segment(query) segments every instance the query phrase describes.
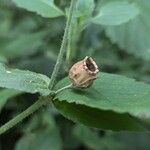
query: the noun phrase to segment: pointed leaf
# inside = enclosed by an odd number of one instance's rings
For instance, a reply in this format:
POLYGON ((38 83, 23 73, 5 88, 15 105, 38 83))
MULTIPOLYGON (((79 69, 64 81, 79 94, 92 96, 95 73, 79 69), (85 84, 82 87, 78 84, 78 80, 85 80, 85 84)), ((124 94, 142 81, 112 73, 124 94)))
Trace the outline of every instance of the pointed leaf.
POLYGON ((132 54, 137 57, 141 58, 145 60, 150 60, 150 18, 149 20, 150 12, 150 4, 148 0, 135 0, 135 2, 139 7, 140 11, 140 15, 139 15, 134 19, 125 24, 124 24, 117 26, 110 26, 105 28, 106 33, 113 43, 117 44, 121 49, 129 53, 130 54, 132 54))
POLYGON ((57 17, 63 15, 63 12, 55 5, 53 0, 13 0, 13 1, 16 5, 20 7, 29 10, 27 11, 35 12, 43 17, 50 18, 57 17))
MULTIPOLYGON (((141 123, 140 119, 142 118, 146 124, 146 120, 150 118, 150 112, 149 114, 150 106, 150 85, 141 82, 137 82, 133 79, 127 78, 123 76, 116 75, 104 73, 99 73, 98 78, 90 88, 84 89, 69 89, 62 92, 58 94, 57 99, 53 102, 59 110, 66 116, 74 121, 81 122, 87 125, 96 127, 98 128, 114 130, 143 130, 140 123, 141 123)), ((61 86, 69 84, 68 79, 63 79, 58 86, 61 86)))
POLYGON ((5 66, 2 64, 0 64, 0 87, 11 88, 11 89, 15 89, 26 92, 31 93, 36 93, 38 92, 44 95, 48 94, 49 92, 48 87, 48 83, 49 85, 50 80, 47 76, 40 74, 29 71, 24 71, 16 69, 10 69, 5 66))
POLYGON ((111 2, 106 4, 100 8, 100 11, 97 16, 94 17, 93 22, 97 24, 108 25, 117 25, 127 22, 132 19, 136 17, 139 13, 139 9, 138 8, 134 3, 130 3, 126 1, 114 1, 116 2, 111 2))

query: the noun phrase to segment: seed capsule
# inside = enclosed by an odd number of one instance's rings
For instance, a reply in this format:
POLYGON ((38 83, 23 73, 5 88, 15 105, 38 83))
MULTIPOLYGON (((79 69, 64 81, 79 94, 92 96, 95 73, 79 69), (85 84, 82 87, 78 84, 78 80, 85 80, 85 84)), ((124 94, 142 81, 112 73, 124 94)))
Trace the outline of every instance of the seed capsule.
POLYGON ((100 71, 99 70, 97 65, 91 57, 86 56, 83 60, 76 63, 72 66, 69 72, 69 77, 72 82, 74 86, 78 87, 85 88, 91 85, 96 78, 96 74, 100 71))

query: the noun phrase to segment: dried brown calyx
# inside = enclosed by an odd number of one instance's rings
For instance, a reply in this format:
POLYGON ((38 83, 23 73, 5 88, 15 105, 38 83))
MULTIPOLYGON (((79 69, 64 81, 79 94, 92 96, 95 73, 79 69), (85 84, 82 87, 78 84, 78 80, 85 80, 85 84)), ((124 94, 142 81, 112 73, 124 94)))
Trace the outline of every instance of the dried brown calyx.
POLYGON ((96 76, 99 71, 98 67, 94 60, 90 57, 86 56, 83 60, 76 63, 72 66, 69 72, 69 77, 73 83, 74 86, 81 87, 85 88, 91 85, 96 78, 96 76))

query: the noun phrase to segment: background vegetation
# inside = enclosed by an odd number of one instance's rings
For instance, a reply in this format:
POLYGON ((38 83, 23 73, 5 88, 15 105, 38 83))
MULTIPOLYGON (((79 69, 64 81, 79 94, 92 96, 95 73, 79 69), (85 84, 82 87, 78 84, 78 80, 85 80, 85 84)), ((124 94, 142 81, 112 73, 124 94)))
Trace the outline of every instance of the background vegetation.
MULTIPOLYGON (((88 108, 80 107, 75 105, 67 107, 80 111, 90 112, 91 116, 97 121, 93 124, 103 129, 91 128, 71 121, 62 116, 52 105, 44 107, 30 117, 26 118, 22 123, 0 136, 0 149, 5 150, 59 150, 63 149, 68 150, 84 149, 105 150, 150 150, 150 134, 145 132, 137 132, 139 133, 125 131, 121 132, 115 132, 110 130, 141 130, 136 125, 129 122, 127 116, 121 113, 128 112, 134 117, 140 118, 143 122, 142 123, 149 131, 149 111, 150 89, 148 83, 150 83, 150 18, 150 0, 127 0, 123 1, 109 0, 94 0, 78 0, 73 21, 72 29, 69 36, 71 40, 68 44, 68 50, 61 70, 59 73, 59 80, 67 76, 67 73, 72 64, 82 59, 87 55, 91 55, 100 67, 100 71, 110 73, 122 75, 147 83, 148 84, 137 83, 131 79, 129 79, 119 76, 102 73, 102 80, 95 85, 106 88, 107 98, 109 100, 97 107, 111 108, 117 112, 117 118, 113 118, 112 112, 107 112, 110 118, 104 117, 106 113, 102 109, 100 114, 94 110, 88 108), (111 92, 111 83, 118 92, 112 95, 108 90, 110 85, 111 92), (121 98, 115 101, 118 105, 111 105, 111 100, 117 97, 121 98), (134 91, 138 96, 134 98, 130 96, 130 91, 134 91), (99 115, 103 116, 101 120, 97 119, 99 115), (119 101, 128 99, 123 104, 119 101), (118 118, 123 118, 118 123, 118 118), (105 119, 109 121, 101 123, 105 119), (107 79, 106 85, 104 84, 107 79)), ((66 19, 70 2, 69 0, 55 0, 55 5, 52 0, 47 4, 47 0, 43 3, 44 0, 30 0, 30 5, 27 0, 0 0, 0 62, 12 68, 17 68, 23 70, 28 70, 46 75, 50 77, 58 55, 64 31, 66 19)), ((0 124, 3 124, 24 110, 39 98, 39 94, 32 94, 1 88, 0 93, 0 124)), ((58 95, 57 99, 66 99, 66 96, 70 102, 73 96, 77 98, 78 94, 68 91, 58 95)), ((63 113, 63 105, 67 106, 66 102, 56 100, 55 105, 63 113)), ((0 83, 1 87, 11 87, 12 85, 3 86, 4 75, 1 70, 0 83)), ((17 76, 18 71, 14 71, 15 78, 21 80, 20 78, 24 73, 17 76)), ((24 87, 20 84, 14 85, 21 90, 24 91, 24 87)), ((81 121, 85 124, 89 124, 92 122, 85 123, 83 118, 87 117, 84 112, 81 121)), ((88 107, 95 105, 92 100, 87 98, 92 103, 87 103, 88 107)), ((67 118, 73 118, 72 113, 67 112, 67 118)), ((60 84, 60 86, 68 82, 63 80, 60 84)), ((26 88, 26 92, 31 90, 26 88)))

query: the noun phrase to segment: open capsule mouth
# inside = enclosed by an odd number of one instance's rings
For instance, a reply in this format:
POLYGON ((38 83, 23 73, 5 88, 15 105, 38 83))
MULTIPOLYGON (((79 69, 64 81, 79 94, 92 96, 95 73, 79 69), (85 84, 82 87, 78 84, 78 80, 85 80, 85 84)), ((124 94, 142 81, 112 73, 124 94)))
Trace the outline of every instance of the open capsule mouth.
POLYGON ((95 62, 91 57, 86 56, 84 60, 84 65, 86 70, 90 73, 95 74, 99 72, 98 67, 95 62))

